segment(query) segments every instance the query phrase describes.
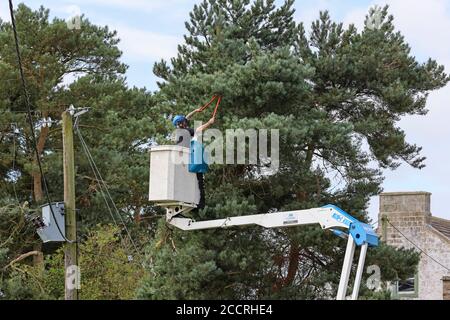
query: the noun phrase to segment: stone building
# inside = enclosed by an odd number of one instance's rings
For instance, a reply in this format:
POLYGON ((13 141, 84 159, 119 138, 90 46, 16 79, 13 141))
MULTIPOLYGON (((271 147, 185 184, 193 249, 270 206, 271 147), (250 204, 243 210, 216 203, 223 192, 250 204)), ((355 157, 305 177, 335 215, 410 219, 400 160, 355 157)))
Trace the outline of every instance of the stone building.
POLYGON ((417 272, 406 281, 396 283, 393 287, 393 296, 404 299, 432 299, 439 300, 446 299, 450 300, 450 271, 444 267, 450 268, 450 220, 434 217, 430 211, 430 192, 395 192, 393 193, 381 193, 380 198, 379 223, 378 232, 383 240, 394 247, 415 248, 414 244, 423 250, 417 272))

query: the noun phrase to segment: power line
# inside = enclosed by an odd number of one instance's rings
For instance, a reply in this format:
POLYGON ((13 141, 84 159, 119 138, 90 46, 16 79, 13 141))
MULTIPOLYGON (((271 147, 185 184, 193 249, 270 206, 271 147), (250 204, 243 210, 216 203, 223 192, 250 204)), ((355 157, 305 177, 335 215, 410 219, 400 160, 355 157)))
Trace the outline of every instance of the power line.
POLYGON ((25 97, 25 101, 27 109, 28 120, 32 138, 33 146, 35 153, 41 177, 42 177, 45 195, 50 208, 50 211, 56 223, 57 228, 62 237, 69 243, 73 243, 77 241, 72 241, 66 238, 59 225, 56 221, 57 221, 56 216, 54 212, 51 204, 52 202, 49 195, 48 186, 47 181, 44 174, 37 145, 34 126, 33 122, 30 95, 28 91, 24 74, 22 60, 20 51, 19 42, 15 20, 13 5, 12 0, 9 0, 9 8, 13 33, 15 44, 16 55, 19 68, 20 75, 22 87, 25 97))
POLYGON ((140 255, 140 253, 127 227, 125 222, 120 214, 116 205, 109 192, 109 190, 101 175, 85 142, 83 136, 82 138, 81 132, 78 131, 79 136, 83 146, 84 151, 89 160, 90 166, 93 171, 99 186, 103 197, 107 205, 114 223, 119 227, 112 211, 110 208, 103 189, 104 188, 114 208, 117 215, 121 221, 123 226, 132 245, 136 253, 140 255))
MULTIPOLYGON (((27 113, 32 139, 32 143, 39 169, 40 174, 42 178, 46 199, 49 204, 51 213, 56 223, 55 223, 59 232, 66 242, 71 243, 77 243, 77 240, 73 241, 66 238, 57 221, 55 214, 51 205, 52 202, 50 198, 47 181, 44 174, 40 157, 39 152, 37 148, 37 144, 35 130, 33 122, 32 114, 40 114, 37 110, 32 110, 31 106, 30 95, 28 91, 24 74, 19 42, 15 20, 12 0, 9 0, 9 9, 10 13, 16 52, 20 75, 21 83, 25 98, 25 102, 27 107, 27 111, 18 110, 14 111, 10 109, 10 112, 19 113, 27 113)), ((97 169, 97 172, 106 189, 109 196, 123 224, 132 244, 138 254, 140 254, 128 230, 113 201, 104 181, 103 180, 94 161, 93 164, 93 168, 97 169)), ((93 157, 87 148, 87 152, 93 162, 93 157)), ((81 251, 92 254, 98 254, 81 249, 81 251)), ((86 148, 85 142, 80 133, 79 135, 86 148)), ((15 147, 15 139, 14 141, 14 149, 15 147)), ((108 205, 108 209, 112 212, 108 205)), ((14 152, 14 158, 15 156, 15 150, 14 152)))
POLYGON ((98 184, 103 197, 108 208, 110 214, 113 220, 117 227, 119 227, 114 216, 104 193, 103 188, 105 189, 106 193, 114 208, 117 215, 121 221, 123 226, 132 245, 136 253, 141 254, 137 247, 127 227, 125 222, 120 213, 109 191, 109 189, 101 175, 101 174, 85 141, 82 135, 78 125, 78 121, 76 121, 76 125, 75 129, 82 145, 85 154, 87 158, 95 177, 98 184))
POLYGON ((447 267, 428 254, 415 243, 411 240, 405 235, 395 226, 386 218, 386 221, 398 232, 408 241, 414 246, 422 253, 433 261, 438 264, 442 267, 448 271, 450 271, 450 268, 447 267))
MULTIPOLYGON (((92 163, 91 159, 88 155, 85 149, 85 144, 83 143, 82 136, 80 139, 80 135, 78 130, 77 128, 77 133, 82 144, 83 150, 85 152, 87 159, 88 157, 88 162, 90 166, 96 180, 97 181, 100 188, 100 192, 104 200, 107 207, 109 213, 112 219, 114 224, 120 229, 116 220, 113 213, 109 203, 104 192, 103 191, 103 187, 101 183, 98 181, 100 181, 94 166, 92 163)), ((119 236, 123 242, 124 240, 121 234, 119 232, 119 236)))

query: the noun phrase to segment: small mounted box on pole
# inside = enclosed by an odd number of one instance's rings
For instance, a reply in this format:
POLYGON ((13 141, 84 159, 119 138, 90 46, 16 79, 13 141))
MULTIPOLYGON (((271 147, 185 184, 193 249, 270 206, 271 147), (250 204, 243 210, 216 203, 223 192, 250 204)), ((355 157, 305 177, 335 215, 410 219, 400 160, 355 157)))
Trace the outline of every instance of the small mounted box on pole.
POLYGON ((42 211, 42 219, 38 228, 37 232, 41 239, 44 243, 53 242, 65 242, 65 220, 64 203, 60 202, 53 202, 55 203, 47 204, 41 207, 42 211))

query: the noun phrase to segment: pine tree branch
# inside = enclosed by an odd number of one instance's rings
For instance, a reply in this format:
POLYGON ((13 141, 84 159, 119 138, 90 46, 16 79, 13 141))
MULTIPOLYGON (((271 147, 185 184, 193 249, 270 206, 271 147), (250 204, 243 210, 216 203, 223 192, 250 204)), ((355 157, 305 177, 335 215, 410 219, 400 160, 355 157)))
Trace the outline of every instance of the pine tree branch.
POLYGON ((2 269, 5 270, 10 267, 14 264, 28 257, 32 256, 36 256, 41 254, 41 252, 39 251, 31 251, 21 255, 13 260, 7 265, 2 269))

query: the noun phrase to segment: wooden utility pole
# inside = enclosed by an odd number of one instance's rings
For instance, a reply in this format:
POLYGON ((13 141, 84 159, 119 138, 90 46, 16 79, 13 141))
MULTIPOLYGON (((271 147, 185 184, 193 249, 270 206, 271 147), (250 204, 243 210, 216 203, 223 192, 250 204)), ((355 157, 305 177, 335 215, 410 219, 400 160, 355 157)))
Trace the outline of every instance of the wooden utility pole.
POLYGON ((66 237, 70 242, 66 242, 65 253, 65 300, 78 300, 78 286, 79 272, 77 254, 77 237, 76 222, 75 199, 75 177, 74 156, 73 133, 73 124, 71 114, 66 110, 62 115, 63 150, 64 184, 65 221, 65 233, 66 237))

